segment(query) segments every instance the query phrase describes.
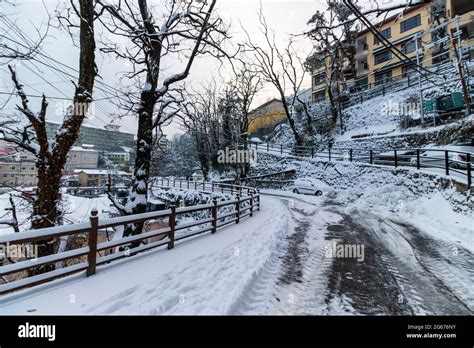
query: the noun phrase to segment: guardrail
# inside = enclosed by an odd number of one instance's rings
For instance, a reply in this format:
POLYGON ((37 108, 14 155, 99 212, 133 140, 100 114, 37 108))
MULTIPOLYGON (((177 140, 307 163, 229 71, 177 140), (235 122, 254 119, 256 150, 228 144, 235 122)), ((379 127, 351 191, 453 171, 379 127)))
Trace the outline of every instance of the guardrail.
MULTIPOLYGON (((218 202, 214 197, 212 203, 185 207, 177 207, 173 205, 165 210, 105 219, 99 219, 96 209, 92 210, 89 222, 0 235, 0 244, 7 247, 79 234, 86 234, 88 238, 87 246, 33 259, 8 264, 0 267, 0 277, 29 270, 42 266, 72 259, 81 259, 79 263, 22 279, 17 279, 0 285, 0 295, 26 287, 32 286, 74 273, 86 270, 86 275, 90 276, 96 273, 97 266, 151 249, 166 245, 168 249, 173 249, 176 242, 207 232, 216 233, 217 229, 234 222, 239 223, 241 219, 253 216, 254 212, 260 210, 260 196, 258 190, 253 188, 219 183, 196 182, 195 185, 207 192, 218 192, 235 193, 235 199, 227 200, 218 202), (135 223, 142 223, 159 221, 164 227, 130 236, 103 242, 98 242, 99 231, 112 227, 122 226, 135 223), (196 212, 204 212, 208 217, 188 223, 179 224, 179 217, 196 212), (100 255, 101 251, 109 251, 109 255, 100 255), (123 246, 128 246, 123 250, 116 249, 123 246)), ((193 187, 180 180, 164 180, 162 184, 167 183, 168 187, 193 187)))
MULTIPOLYGON (((342 108, 345 109, 351 106, 362 103, 375 97, 384 95, 387 93, 393 93, 410 88, 411 87, 418 84, 418 76, 414 71, 393 76, 382 81, 365 84, 356 88, 358 90, 350 92, 350 99, 342 103, 342 108)), ((451 71, 457 73, 456 67, 450 61, 436 64, 429 67, 429 70, 433 72, 432 76, 436 74, 447 74, 451 71)), ((431 82, 426 76, 421 76, 422 83, 431 82)))
POLYGON ((465 177, 469 189, 472 184, 472 170, 474 153, 443 149, 422 148, 412 149, 375 149, 337 148, 319 149, 314 147, 302 146, 289 147, 280 144, 258 143, 253 142, 249 145, 259 151, 263 151, 276 154, 285 154, 300 157, 306 157, 319 159, 329 161, 341 161, 358 162, 396 167, 403 166, 413 167, 419 170, 423 168, 441 169, 442 173, 449 176, 453 173, 458 173, 461 177, 465 177))

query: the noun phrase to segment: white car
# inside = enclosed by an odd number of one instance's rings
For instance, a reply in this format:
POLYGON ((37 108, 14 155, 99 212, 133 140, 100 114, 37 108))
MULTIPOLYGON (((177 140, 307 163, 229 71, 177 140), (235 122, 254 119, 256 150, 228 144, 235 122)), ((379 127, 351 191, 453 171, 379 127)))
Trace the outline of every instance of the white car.
POLYGON ((310 194, 318 196, 321 196, 324 192, 328 192, 332 188, 321 180, 307 177, 304 178, 300 178, 295 180, 294 185, 293 192, 299 194, 299 193, 306 194, 310 194))

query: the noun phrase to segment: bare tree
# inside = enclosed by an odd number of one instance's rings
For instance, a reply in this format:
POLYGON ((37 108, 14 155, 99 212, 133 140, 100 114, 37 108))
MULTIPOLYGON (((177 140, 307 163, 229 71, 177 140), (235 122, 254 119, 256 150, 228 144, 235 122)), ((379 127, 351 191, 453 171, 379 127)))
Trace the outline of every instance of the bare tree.
MULTIPOLYGON (((46 130, 46 118, 48 103, 44 94, 42 98, 40 109, 35 112, 30 108, 28 99, 14 69, 9 65, 12 80, 21 102, 17 107, 26 122, 19 122, 24 126, 12 125, 2 127, 0 132, 5 140, 16 145, 20 148, 33 154, 36 158, 36 165, 38 172, 38 184, 33 203, 33 214, 31 222, 31 228, 36 229, 54 226, 58 221, 61 215, 59 207, 59 196, 62 173, 67 159, 67 155, 77 138, 82 123, 85 118, 92 100, 92 93, 96 74, 94 28, 94 0, 79 0, 79 8, 74 11, 79 19, 80 41, 79 75, 73 99, 73 105, 69 107, 63 120, 54 137, 48 138, 46 130)), ((40 257, 53 253, 56 247, 55 241, 49 240, 38 244, 38 251, 40 257)), ((54 266, 50 265, 37 268, 36 273, 51 270, 54 266)))
POLYGON ((306 34, 313 40, 315 48, 314 52, 306 59, 306 68, 311 71, 320 67, 324 67, 326 76, 325 81, 326 88, 331 108, 332 123, 336 123, 338 116, 341 129, 343 129, 343 122, 341 108, 341 89, 347 88, 346 82, 346 76, 342 70, 346 68, 343 64, 344 61, 348 62, 349 66, 347 70, 353 72, 355 68, 354 55, 355 57, 355 49, 354 45, 356 32, 353 27, 354 21, 349 20, 351 12, 345 5, 331 0, 327 0, 327 11, 317 11, 307 23, 314 27, 306 34), (335 26, 340 30, 334 30, 335 26))
MULTIPOLYGON (((113 4, 98 0, 98 4, 102 7, 99 13, 109 13, 108 21, 103 15, 98 18, 110 33, 119 37, 125 37, 130 41, 131 47, 120 47, 114 43, 107 44, 103 50, 129 62, 133 69, 128 73, 129 78, 141 78, 142 86, 138 100, 131 108, 138 118, 138 124, 135 165, 130 193, 126 204, 121 204, 113 199, 113 203, 123 215, 147 212, 148 185, 152 155, 153 131, 167 119, 175 115, 182 100, 175 86, 179 82, 185 80, 188 76, 196 56, 204 53, 219 55, 222 41, 226 36, 226 30, 221 19, 212 17, 216 0, 211 1, 209 5, 205 2, 180 2, 174 1, 162 6, 158 17, 153 14, 156 8, 150 8, 146 0, 138 0, 137 5, 123 1, 113 4), (162 79, 163 59, 167 56, 172 56, 185 62, 182 71, 162 79)), ((124 236, 139 234, 142 230, 143 224, 134 224, 126 227, 124 236)))
POLYGON ((178 116, 184 129, 194 139, 196 147, 197 155, 203 175, 207 179, 211 169, 218 169, 217 156, 217 151, 222 147, 225 142, 224 138, 224 119, 226 110, 222 106, 217 85, 215 81, 206 85, 201 86, 200 91, 192 91, 185 96, 185 100, 180 106, 180 112, 178 116))
POLYGON ((291 107, 291 110, 294 115, 301 113, 304 119, 303 124, 303 133, 306 138, 306 140, 311 142, 315 134, 313 124, 313 118, 306 100, 302 99, 301 95, 303 91, 302 85, 305 79, 306 68, 305 65, 305 59, 299 56, 294 47, 294 41, 290 40, 287 46, 283 51, 283 54, 279 54, 278 58, 283 66, 285 66, 284 73, 289 83, 292 92, 291 96, 287 98, 288 103, 291 107))
POLYGON ((285 94, 287 80, 285 72, 286 67, 284 64, 288 57, 285 57, 285 52, 277 46, 274 31, 270 29, 264 16, 262 7, 261 5, 258 14, 261 35, 263 34, 266 45, 264 48, 253 42, 248 32, 244 29, 247 39, 245 43, 247 50, 253 52, 254 64, 254 69, 260 72, 264 80, 274 86, 278 93, 291 129, 296 145, 302 145, 302 138, 294 120, 288 100, 285 94))
MULTIPOLYGON (((239 134, 237 134, 239 146, 241 144, 244 150, 248 150, 248 139, 249 117, 251 105, 257 92, 259 91, 262 86, 262 80, 261 75, 258 71, 252 70, 250 65, 242 61, 242 67, 236 73, 230 84, 237 98, 237 107, 239 111, 237 114, 238 119, 237 122, 239 134)), ((251 166, 247 163, 241 167, 242 178, 243 177, 247 176, 251 166)))

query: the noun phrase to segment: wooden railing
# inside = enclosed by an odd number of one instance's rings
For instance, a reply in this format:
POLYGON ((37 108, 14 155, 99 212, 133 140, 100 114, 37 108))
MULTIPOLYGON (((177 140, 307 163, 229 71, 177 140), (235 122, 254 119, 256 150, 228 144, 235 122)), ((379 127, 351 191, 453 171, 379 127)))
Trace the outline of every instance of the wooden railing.
POLYGON ((0 286, 0 295, 49 281, 53 279, 86 270, 87 277, 95 274, 98 266, 147 250, 160 247, 172 249, 178 241, 208 232, 216 233, 217 229, 232 223, 238 223, 241 219, 253 216, 254 212, 260 210, 260 198, 258 190, 252 188, 220 183, 194 182, 189 186, 184 181, 163 179, 163 186, 197 188, 207 192, 223 192, 235 194, 234 199, 219 201, 214 197, 212 203, 185 207, 177 207, 173 205, 165 210, 105 219, 99 219, 97 210, 92 210, 89 222, 0 235, 0 245, 8 246, 19 245, 80 234, 86 234, 88 238, 87 246, 50 255, 8 264, 0 267, 0 275, 4 280, 6 275, 32 270, 38 267, 68 260, 81 258, 80 262, 66 267, 58 268, 52 271, 20 279, 15 279, 0 286), (107 228, 160 220, 164 227, 130 236, 103 242, 98 242, 98 233, 107 228), (180 224, 179 217, 196 212, 205 212, 209 217, 191 222, 180 224), (100 255, 101 251, 111 251, 108 255, 100 255), (156 240, 150 242, 151 237, 156 240), (117 249, 122 246, 122 250, 117 249))

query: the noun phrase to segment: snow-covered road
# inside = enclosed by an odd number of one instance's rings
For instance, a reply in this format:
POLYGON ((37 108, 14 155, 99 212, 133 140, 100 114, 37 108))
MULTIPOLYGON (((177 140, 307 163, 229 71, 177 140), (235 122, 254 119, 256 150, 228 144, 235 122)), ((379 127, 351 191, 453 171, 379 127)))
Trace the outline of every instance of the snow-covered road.
POLYGON ((365 211, 359 211, 356 206, 341 206, 327 196, 317 197, 294 195, 290 193, 288 197, 262 196, 262 211, 255 217, 209 235, 179 244, 174 249, 150 252, 101 268, 97 274, 88 278, 77 275, 0 299, 0 314, 391 314, 474 314, 474 258, 469 251, 461 247, 453 251, 451 243, 432 237, 405 221, 365 211), (339 245, 359 248, 357 255, 330 253, 339 245))

